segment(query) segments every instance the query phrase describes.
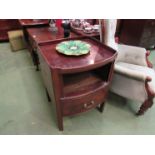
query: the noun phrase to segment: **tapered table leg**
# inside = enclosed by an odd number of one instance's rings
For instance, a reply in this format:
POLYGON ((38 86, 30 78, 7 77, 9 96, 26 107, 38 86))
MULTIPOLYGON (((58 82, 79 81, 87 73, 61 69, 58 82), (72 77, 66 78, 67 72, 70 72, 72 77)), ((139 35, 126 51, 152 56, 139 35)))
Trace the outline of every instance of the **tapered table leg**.
POLYGON ((51 99, 48 93, 47 88, 46 90, 46 95, 49 103, 50 101, 51 103, 51 99))

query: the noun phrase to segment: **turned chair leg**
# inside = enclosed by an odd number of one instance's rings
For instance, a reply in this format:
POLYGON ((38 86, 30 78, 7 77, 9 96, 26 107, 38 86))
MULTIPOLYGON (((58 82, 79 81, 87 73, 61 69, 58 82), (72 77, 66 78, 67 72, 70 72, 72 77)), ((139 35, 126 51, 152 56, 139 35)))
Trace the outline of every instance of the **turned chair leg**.
POLYGON ((146 110, 147 112, 148 108, 150 108, 153 104, 153 99, 151 99, 153 98, 149 99, 145 101, 144 102, 141 106, 139 110, 136 115, 139 115, 137 116, 142 115, 143 115, 146 110))
POLYGON ((97 107, 97 109, 98 111, 102 113, 103 112, 105 103, 103 101, 102 105, 101 103, 99 107, 97 107))

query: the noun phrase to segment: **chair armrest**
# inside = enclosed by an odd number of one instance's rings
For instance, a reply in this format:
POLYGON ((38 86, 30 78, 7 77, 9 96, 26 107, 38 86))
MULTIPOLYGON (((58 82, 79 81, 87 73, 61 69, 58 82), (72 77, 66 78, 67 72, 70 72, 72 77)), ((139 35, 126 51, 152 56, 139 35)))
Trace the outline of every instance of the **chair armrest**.
POLYGON ((143 66, 147 66, 147 63, 146 58, 147 52, 145 48, 138 47, 134 46, 130 46, 126 45, 118 44, 118 54, 117 61, 120 61, 133 64, 143 66))
POLYGON ((136 70, 132 70, 122 66, 115 64, 115 66, 114 71, 119 74, 123 74, 122 75, 136 80, 147 82, 146 81, 150 82, 148 81, 152 81, 152 78, 144 73, 135 71, 136 70))

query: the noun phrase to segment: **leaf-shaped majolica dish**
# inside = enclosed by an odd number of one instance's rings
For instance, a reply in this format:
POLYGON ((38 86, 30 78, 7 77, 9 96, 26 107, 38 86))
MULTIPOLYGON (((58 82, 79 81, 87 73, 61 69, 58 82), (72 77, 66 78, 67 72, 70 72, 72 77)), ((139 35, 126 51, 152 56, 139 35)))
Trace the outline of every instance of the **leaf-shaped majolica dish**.
POLYGON ((90 49, 91 46, 87 43, 82 41, 77 40, 73 40, 71 41, 66 41, 59 43, 56 47, 56 49, 58 52, 66 55, 75 56, 83 55, 89 53, 90 49))

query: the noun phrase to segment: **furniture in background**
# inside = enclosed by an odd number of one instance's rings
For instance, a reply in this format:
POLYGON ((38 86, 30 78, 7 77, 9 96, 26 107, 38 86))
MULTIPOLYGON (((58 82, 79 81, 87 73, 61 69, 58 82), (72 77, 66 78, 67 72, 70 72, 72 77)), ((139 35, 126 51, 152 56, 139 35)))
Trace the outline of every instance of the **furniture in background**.
POLYGON ((36 27, 44 26, 49 24, 49 20, 47 19, 19 19, 19 21, 22 27, 26 27, 26 28, 31 27, 35 27, 38 26, 36 27))
MULTIPOLYGON (((82 30, 77 28, 75 28, 71 26, 71 30, 76 33, 80 35, 91 37, 93 37, 99 39, 99 32, 86 33, 82 30)), ((96 19, 87 19, 86 21, 92 25, 99 24, 98 20, 96 19)))
POLYGON ((91 37, 94 37, 99 38, 99 32, 85 33, 83 31, 72 28, 71 29, 72 31, 80 35, 91 37))
POLYGON ((19 19, 19 22, 24 32, 25 38, 27 42, 28 40, 28 35, 26 31, 27 28, 38 27, 42 27, 50 25, 49 24, 49 20, 45 19, 37 19, 39 20, 35 19, 19 19))
POLYGON ((147 19, 121 19, 123 20, 119 20, 118 28, 116 34, 119 38, 119 40, 121 43, 136 46, 143 47, 147 49, 154 48, 155 44, 155 20, 147 19))
MULTIPOLYGON (((39 20, 35 19, 19 19, 19 22, 23 30, 26 42, 27 40, 28 42, 28 35, 26 31, 27 28, 37 27, 41 27, 48 26, 49 22, 49 20, 45 19, 37 19, 39 20)), ((29 49, 29 46, 28 47, 29 49)))
MULTIPOLYGON (((31 55, 34 65, 36 65, 37 58, 37 54, 36 56, 35 53, 32 52, 32 47, 30 41, 29 43, 29 38, 27 30, 29 28, 37 28, 44 27, 49 25, 49 20, 47 19, 19 19, 19 22, 23 30, 24 36, 26 43, 28 49, 31 55)), ((37 69, 38 71, 38 67, 37 65, 37 69)))
POLYGON ((21 29, 21 27, 17 19, 0 19, 0 42, 7 41, 9 40, 8 35, 8 31, 17 30, 17 29, 21 29))
MULTIPOLYGON (((31 53, 34 64, 35 66, 36 64, 36 70, 39 70, 39 61, 37 51, 37 45, 42 42, 46 42, 50 41, 50 42, 52 41, 64 39, 64 33, 63 28, 59 27, 58 26, 58 31, 56 32, 51 32, 50 28, 47 26, 43 26, 45 27, 35 28, 27 28, 26 31, 28 37, 27 38, 29 45, 29 49, 31 53)), ((70 38, 75 38, 79 36, 78 34, 71 32, 70 33, 69 39, 70 38)))
POLYGON ((104 43, 109 46, 117 50, 118 52, 118 57, 117 57, 114 69, 114 74, 111 87, 111 91, 123 97, 141 102, 142 102, 140 109, 137 113, 137 115, 141 115, 142 114, 149 108, 153 105, 153 99, 155 95, 155 72, 151 64, 148 60, 147 57, 149 54, 146 50, 145 48, 124 45, 115 43, 115 37, 114 39, 117 21, 116 23, 116 20, 104 20, 104 43))
POLYGON ((14 31, 9 31, 8 34, 10 44, 12 51, 18 51, 26 48, 26 47, 23 31, 21 30, 12 30, 14 31))
POLYGON ((116 28, 115 37, 118 37, 120 35, 121 27, 122 19, 117 19, 117 24, 116 28))
POLYGON ((71 40, 75 40, 72 38, 66 38, 62 40, 51 41, 38 44, 38 51, 40 63, 41 72, 45 87, 47 89, 48 97, 52 102, 55 106, 59 130, 63 130, 63 117, 78 114, 82 112, 85 112, 97 107, 102 112, 109 87, 111 82, 113 71, 113 67, 116 56, 116 51, 91 38, 87 37, 82 37, 77 40, 85 41, 91 45, 90 53, 82 56, 68 56, 61 54, 56 51, 56 45, 62 41, 71 40))

